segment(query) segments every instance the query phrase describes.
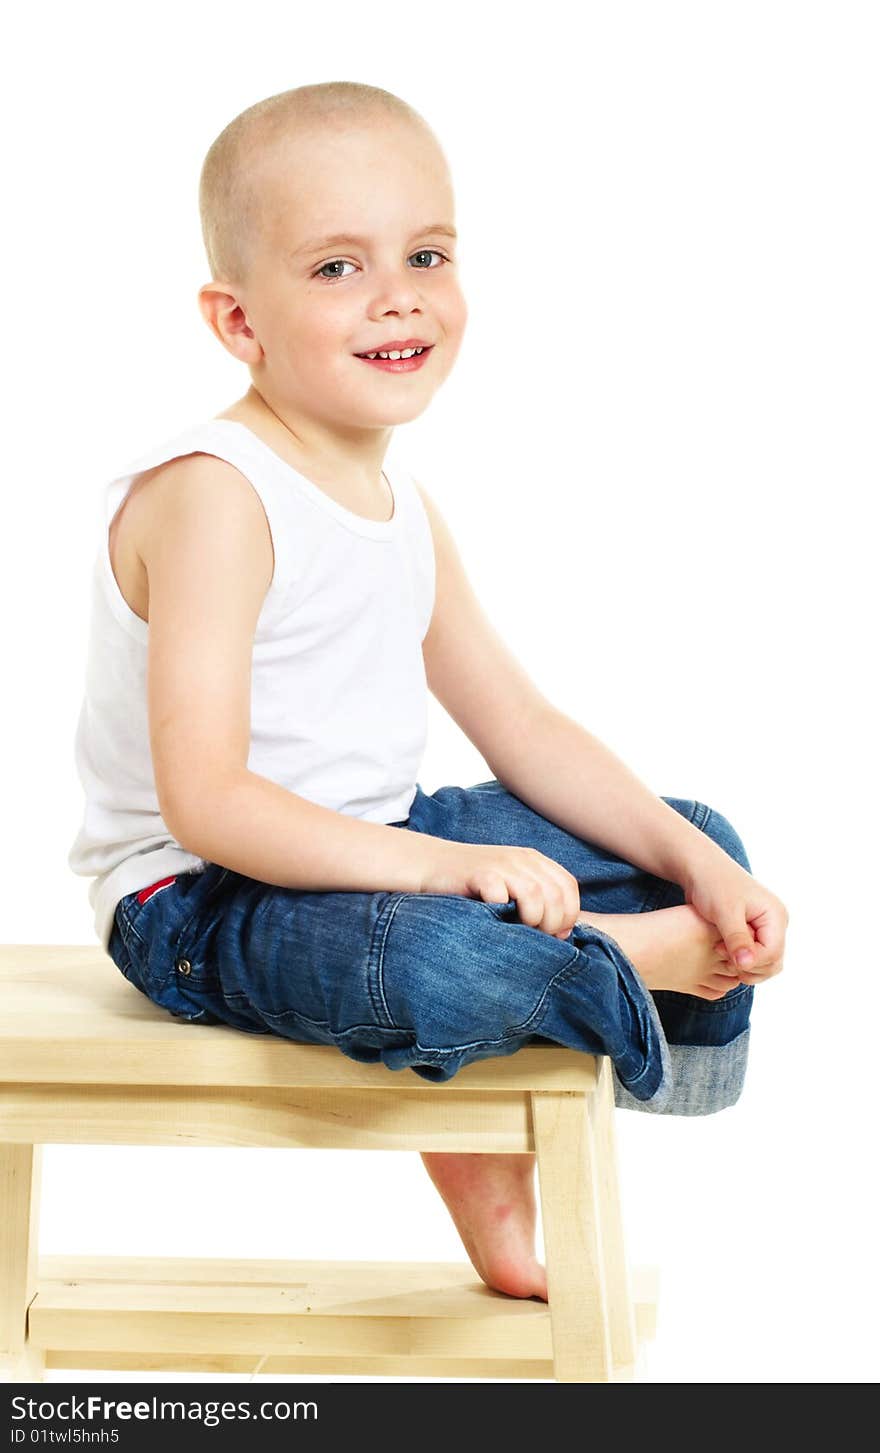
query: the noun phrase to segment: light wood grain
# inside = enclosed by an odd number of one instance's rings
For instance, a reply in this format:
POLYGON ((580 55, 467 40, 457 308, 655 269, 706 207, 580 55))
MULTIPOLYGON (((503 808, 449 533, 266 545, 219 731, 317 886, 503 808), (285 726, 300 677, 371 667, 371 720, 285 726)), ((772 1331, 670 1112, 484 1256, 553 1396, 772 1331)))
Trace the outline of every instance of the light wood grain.
MULTIPOLYGON (((467 1263, 343 1262, 48 1256, 40 1259, 40 1290, 31 1310, 32 1336, 46 1347, 46 1367, 252 1372, 268 1353, 262 1372, 404 1375, 412 1376, 553 1378, 550 1310, 544 1302, 507 1297, 484 1286, 467 1263), (97 1357, 96 1347, 111 1349, 97 1357)), ((647 1268, 636 1275, 637 1317, 647 1336, 654 1325, 655 1278, 647 1268)), ((612 1380, 630 1380, 633 1365, 615 1367, 612 1380)))
POLYGON ((449 1082, 428 1082, 410 1070, 391 1071, 383 1065, 355 1062, 333 1046, 303 1044, 274 1035, 254 1035, 227 1026, 178 1020, 161 1010, 127 980, 99 945, 0 945, 0 1082, 107 1084, 315 1087, 381 1087, 419 1083, 447 1097, 477 1089, 491 1094, 530 1087, 536 1075, 549 1086, 586 1089, 596 1084, 595 1058, 553 1044, 526 1046, 512 1056, 496 1057, 464 1066, 449 1082))
POLYGON ((620 1184, 616 1140, 613 1076, 610 1058, 603 1057, 599 1062, 598 1086, 595 1092, 586 1097, 592 1124, 603 1254, 607 1281, 607 1293, 613 1361, 624 1364, 633 1361, 636 1355, 636 1332, 625 1246, 620 1194, 620 1184))
POLYGON ((28 1338, 28 1310, 37 1293, 38 1271, 38 1241, 42 1163, 42 1147, 31 1145, 8 1145, 0 1143, 0 1364, 7 1368, 13 1381, 40 1381, 44 1363, 43 1352, 28 1338))
POLYGON ((654 1333, 657 1288, 646 1272, 630 1290, 620 1217, 610 1061, 547 1044, 468 1065, 447 1083, 350 1060, 336 1049, 175 1020, 128 984, 103 950, 86 945, 0 945, 0 1381, 39 1382, 46 1368, 165 1372, 281 1373, 379 1376, 552 1378, 562 1381, 619 1381, 633 1378, 639 1342, 654 1333), (550 1303, 505 1296, 486 1287, 468 1263, 327 1263, 149 1258, 38 1257, 40 1146, 51 1143, 308 1147, 521 1153, 537 1151, 550 1303))
POLYGON ((601 1227, 594 1133, 585 1095, 569 1092, 538 1092, 531 1095, 546 1254, 546 1268, 553 1334, 554 1371, 557 1381, 609 1381, 614 1367, 610 1335, 607 1276, 601 1227))

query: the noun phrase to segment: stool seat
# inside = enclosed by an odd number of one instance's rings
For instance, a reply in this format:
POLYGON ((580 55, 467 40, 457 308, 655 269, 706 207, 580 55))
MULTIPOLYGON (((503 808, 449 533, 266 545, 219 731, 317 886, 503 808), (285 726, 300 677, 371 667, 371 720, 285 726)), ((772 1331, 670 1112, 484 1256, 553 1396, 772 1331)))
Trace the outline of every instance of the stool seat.
POLYGON ((620 1220, 611 1061, 553 1045, 524 1047, 515 1054, 474 1062, 443 1083, 351 1060, 337 1049, 174 1018, 139 993, 98 945, 0 945, 0 1378, 38 1381, 46 1368, 202 1371, 430 1377, 540 1377, 566 1381, 612 1381, 634 1377, 639 1341, 654 1334, 657 1276, 645 1269, 630 1284, 620 1220), (257 1146, 537 1153, 549 1304, 490 1290, 465 1263, 325 1262, 109 1257, 38 1257, 40 1147, 51 1143, 257 1146))
MULTIPOLYGON (((302 1044, 274 1035, 251 1034, 231 1028, 177 1019, 156 1006, 126 980, 101 947, 45 945, 0 946, 0 1081, 96 1084, 375 1087, 418 1083, 418 1076, 352 1060, 332 1046, 302 1044)), ((466 1072, 470 1088, 525 1089, 533 1085, 536 1070, 547 1088, 583 1090, 596 1087, 595 1057, 553 1045, 526 1047, 515 1054, 467 1065, 450 1081, 435 1083, 440 1092, 459 1087, 466 1072)))

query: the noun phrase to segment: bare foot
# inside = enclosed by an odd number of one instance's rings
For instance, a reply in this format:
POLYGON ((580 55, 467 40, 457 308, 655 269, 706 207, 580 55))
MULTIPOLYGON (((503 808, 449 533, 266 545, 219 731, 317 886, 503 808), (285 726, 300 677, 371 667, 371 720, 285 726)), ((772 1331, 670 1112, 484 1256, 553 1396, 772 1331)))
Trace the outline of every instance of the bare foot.
POLYGON ((582 911, 577 919, 609 935, 632 962, 649 988, 674 990, 713 1000, 719 999, 740 982, 726 954, 725 946, 716 929, 689 905, 681 905, 651 912, 623 914, 596 914, 582 911))
POLYGON ((449 1210, 470 1259, 482 1280, 491 1288, 519 1298, 535 1297, 548 1302, 546 1273, 535 1255, 536 1205, 534 1187, 535 1154, 443 1153, 422 1152, 422 1159, 430 1177, 449 1210))
MULTIPOLYGON (((451 1215, 475 1270, 488 1286, 512 1296, 548 1299, 546 1274, 535 1254, 536 1202, 534 1188, 534 1154, 422 1153, 422 1160, 451 1215)), ((610 936, 633 963, 648 988, 674 990, 716 1000, 740 982, 727 959, 723 939, 689 904, 651 912, 615 915, 581 912, 577 919, 610 936)))

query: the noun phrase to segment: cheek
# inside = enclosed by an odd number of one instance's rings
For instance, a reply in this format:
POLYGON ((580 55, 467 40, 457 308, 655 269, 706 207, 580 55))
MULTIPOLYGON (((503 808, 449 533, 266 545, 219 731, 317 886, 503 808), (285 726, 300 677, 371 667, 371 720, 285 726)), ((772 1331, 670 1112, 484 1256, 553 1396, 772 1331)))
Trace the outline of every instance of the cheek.
POLYGON ((286 329, 287 354, 293 360, 302 362, 304 356, 310 359, 313 367, 319 368, 346 347, 350 338, 357 336, 348 310, 328 298, 311 296, 295 312, 291 312, 286 329))
POLYGON ((458 282, 455 281, 443 303, 443 315, 447 331, 450 336, 461 335, 464 331, 468 316, 467 304, 458 282))

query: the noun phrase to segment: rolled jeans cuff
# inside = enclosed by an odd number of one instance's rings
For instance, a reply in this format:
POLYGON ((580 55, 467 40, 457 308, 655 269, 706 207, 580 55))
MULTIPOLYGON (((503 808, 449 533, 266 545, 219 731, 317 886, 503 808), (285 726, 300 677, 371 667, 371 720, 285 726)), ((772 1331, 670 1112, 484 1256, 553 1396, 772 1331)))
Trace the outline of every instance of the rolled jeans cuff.
POLYGON ((750 1031, 749 1026, 727 1044, 717 1046, 676 1044, 667 1045, 670 1070, 669 1088, 647 1100, 635 1098, 614 1074, 614 1100, 617 1107, 649 1113, 659 1113, 686 1116, 708 1115, 729 1107, 739 1099, 745 1079, 750 1031))

